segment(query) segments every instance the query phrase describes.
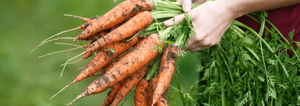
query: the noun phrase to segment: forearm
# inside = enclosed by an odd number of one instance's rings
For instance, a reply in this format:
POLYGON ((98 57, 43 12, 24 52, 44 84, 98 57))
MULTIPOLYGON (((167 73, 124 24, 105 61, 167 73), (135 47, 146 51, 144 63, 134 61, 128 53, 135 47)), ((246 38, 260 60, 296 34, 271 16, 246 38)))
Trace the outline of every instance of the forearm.
POLYGON ((236 14, 235 18, 236 18, 249 13, 252 12, 267 10, 283 7, 288 6, 295 4, 300 3, 300 0, 216 0, 219 2, 228 9, 232 11, 236 14))

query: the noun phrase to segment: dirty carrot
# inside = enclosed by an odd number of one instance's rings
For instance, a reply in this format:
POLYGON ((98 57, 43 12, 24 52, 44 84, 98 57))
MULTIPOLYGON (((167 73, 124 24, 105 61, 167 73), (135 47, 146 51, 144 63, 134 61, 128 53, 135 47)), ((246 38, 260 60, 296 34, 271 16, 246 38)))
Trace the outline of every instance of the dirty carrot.
POLYGON ((93 40, 93 42, 97 40, 99 38, 104 36, 113 30, 117 28, 121 25, 123 24, 123 22, 119 24, 112 27, 108 29, 104 30, 101 31, 96 34, 86 37, 82 36, 77 38, 77 40, 93 40))
POLYGON ((117 42, 113 44, 109 45, 105 48, 107 48, 106 52, 105 50, 99 51, 96 55, 82 71, 73 81, 57 93, 53 96, 50 98, 52 98, 62 91, 63 90, 70 85, 71 85, 76 82, 86 78, 90 76, 105 66, 113 59, 123 52, 127 50, 137 43, 138 42, 138 38, 136 36, 135 38, 128 42, 124 41, 120 42, 117 42))
POLYGON ((120 82, 112 87, 112 88, 108 94, 108 95, 104 101, 105 102, 101 105, 103 106, 109 106, 113 101, 118 92, 122 86, 125 80, 121 82, 120 82))
POLYGON ((134 105, 137 106, 147 106, 147 98, 146 100, 147 96, 147 89, 149 85, 148 81, 145 79, 144 79, 140 81, 136 88, 134 98, 134 105))
POLYGON ((158 79, 157 86, 154 91, 153 96, 153 100, 152 104, 153 104, 160 98, 163 93, 169 86, 169 84, 172 79, 173 74, 176 67, 176 61, 178 54, 178 47, 173 45, 169 45, 164 52, 163 56, 162 57, 159 71, 158 75, 158 79))
POLYGON ((106 35, 100 38, 89 46, 85 51, 86 53, 93 52, 100 47, 104 46, 111 43, 122 40, 126 38, 128 38, 132 36, 147 26, 150 25, 153 19, 153 18, 150 12, 146 11, 145 11, 138 14, 132 18, 128 21, 123 24, 119 27, 112 31, 106 35))
MULTIPOLYGON (((87 37, 97 33, 101 31, 112 27, 128 19, 142 11, 151 10, 152 10, 153 6, 153 1, 151 0, 126 0, 118 5, 108 12, 100 17, 96 18, 89 23, 90 24, 92 24, 85 29, 81 34, 76 37, 80 37, 85 36, 87 37)), ((76 38, 73 40, 75 41, 78 39, 76 38)))
POLYGON ((96 73, 95 73, 92 75, 90 76, 95 76, 102 75, 108 70, 113 67, 114 67, 115 63, 116 65, 121 59, 122 61, 122 58, 126 57, 126 54, 122 55, 121 57, 117 58, 112 62, 108 65, 103 68, 100 72, 96 73))
POLYGON ((152 104, 153 98, 152 99, 154 91, 157 85, 158 78, 156 77, 155 77, 151 79, 149 83, 149 86, 147 90, 147 102, 148 106, 150 106, 152 104))
POLYGON ((159 99, 155 102, 154 106, 168 106, 167 99, 168 101, 168 89, 166 89, 159 99))
POLYGON ((159 45, 159 44, 163 45, 163 41, 162 43, 158 34, 153 34, 143 39, 130 51, 126 54, 125 53, 126 56, 111 68, 98 78, 93 81, 86 89, 83 93, 78 96, 71 102, 67 105, 70 105, 80 98, 93 94, 99 93, 104 91, 109 87, 114 86, 117 82, 121 81, 126 78, 130 75, 135 72, 139 69, 143 67, 156 57, 158 55, 158 51, 153 51, 152 48, 159 45))
POLYGON ((143 77, 147 74, 148 70, 148 69, 144 67, 140 69, 134 73, 128 78, 126 80, 120 89, 115 98, 112 104, 110 105, 113 106, 117 106, 122 99, 127 95, 128 95, 133 87, 138 84, 143 77))
POLYGON ((102 31, 100 32, 99 32, 96 34, 92 36, 90 36, 86 38, 81 38, 79 39, 78 37, 78 40, 91 40, 95 41, 99 38, 104 36, 108 33, 110 33, 106 31, 102 31))
POLYGON ((85 78, 86 77, 91 75, 105 66, 113 59, 123 52, 127 50, 131 47, 137 43, 138 39, 137 37, 128 42, 124 41, 120 42, 117 42, 113 44, 106 46, 107 50, 98 51, 96 55, 90 62, 83 70, 80 74, 73 82, 76 82, 81 80, 85 78), (109 50, 110 49, 112 50, 109 50))

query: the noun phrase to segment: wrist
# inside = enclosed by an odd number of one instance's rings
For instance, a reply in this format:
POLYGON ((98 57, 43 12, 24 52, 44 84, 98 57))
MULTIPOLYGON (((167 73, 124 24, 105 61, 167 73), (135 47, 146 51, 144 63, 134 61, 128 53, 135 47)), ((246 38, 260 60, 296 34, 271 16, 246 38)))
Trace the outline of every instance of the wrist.
POLYGON ((245 12, 245 7, 243 3, 239 2, 239 0, 217 0, 220 4, 222 6, 233 15, 233 19, 239 18, 240 17, 246 14, 251 13, 246 11, 245 12))

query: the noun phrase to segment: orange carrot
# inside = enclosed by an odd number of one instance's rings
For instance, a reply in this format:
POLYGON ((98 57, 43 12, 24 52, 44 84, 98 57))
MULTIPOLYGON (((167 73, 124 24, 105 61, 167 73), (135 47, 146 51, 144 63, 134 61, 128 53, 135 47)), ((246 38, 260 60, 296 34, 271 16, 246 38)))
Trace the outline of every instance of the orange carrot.
POLYGON ((115 64, 117 64, 121 59, 122 61, 122 57, 123 59, 126 55, 126 54, 122 55, 121 57, 117 58, 112 62, 108 65, 103 68, 100 72, 96 73, 95 73, 91 76, 94 76, 103 75, 106 71, 115 66, 115 64))
POLYGON ((155 77, 151 79, 149 85, 148 89, 147 90, 147 102, 148 106, 152 104, 153 98, 152 100, 153 94, 153 93, 157 85, 158 78, 156 77, 155 77))
MULTIPOLYGON (((87 37, 97 33, 103 30, 108 29, 130 18, 138 13, 142 11, 149 10, 150 10, 153 8, 153 4, 152 0, 126 0, 118 5, 108 12, 100 17, 96 18, 88 23, 90 24, 92 24, 88 27, 79 35, 77 37, 87 37)), ((77 38, 75 38, 74 40, 75 42, 77 38)))
POLYGON ((106 35, 100 38, 88 47, 85 51, 85 53, 93 52, 97 49, 101 47, 114 42, 124 40, 122 39, 128 38, 132 36, 147 26, 151 24, 152 20, 153 20, 151 12, 145 11, 138 14, 132 18, 128 21, 123 24, 119 27, 112 31, 106 35))
POLYGON ((161 63, 159 71, 158 78, 157 86, 154 91, 153 96, 153 100, 151 104, 151 105, 155 103, 161 96, 165 90, 169 87, 169 84, 171 80, 175 69, 176 61, 178 54, 177 55, 178 49, 179 48, 173 45, 169 45, 164 52, 163 57, 162 55, 161 63))
POLYGON ((120 89, 113 102, 111 105, 112 106, 117 106, 122 99, 127 95, 128 95, 133 87, 138 84, 143 77, 147 74, 148 70, 148 69, 144 67, 140 69, 134 73, 128 78, 126 80, 120 89))
POLYGON ((168 89, 166 90, 165 91, 162 95, 156 102, 154 105, 155 106, 168 106, 167 99, 168 101, 168 89))
POLYGON ((122 82, 120 82, 112 87, 112 88, 108 94, 108 95, 105 100, 103 104, 101 105, 104 106, 109 106, 113 101, 115 97, 119 91, 122 86, 124 82, 123 80, 122 82))
POLYGON ((147 89, 149 85, 148 81, 145 79, 144 79, 140 81, 136 88, 134 98, 134 102, 135 106, 147 106, 147 89))
POLYGON ((108 32, 109 34, 110 30, 109 31, 105 30, 105 31, 98 32, 98 33, 92 36, 90 36, 86 38, 81 38, 78 40, 91 40, 95 41, 99 38, 105 36, 108 32))
POLYGON ((77 40, 93 40, 93 42, 97 40, 99 38, 104 36, 113 30, 117 28, 124 23, 120 23, 120 24, 114 26, 108 29, 101 31, 94 35, 92 35, 88 37, 85 37, 81 36, 83 37, 78 37, 77 40))
POLYGON ((132 41, 127 42, 125 41, 119 42, 109 45, 105 48, 107 48, 106 52, 105 50, 99 51, 96 55, 90 62, 74 80, 69 84, 53 96, 49 99, 51 99, 67 87, 78 81, 82 80, 90 76, 105 66, 113 59, 123 52, 127 50, 137 43, 138 42, 138 38, 136 37, 131 40, 132 41))
POLYGON ((80 74, 73 82, 76 82, 81 80, 91 75, 105 66, 113 59, 123 52, 127 50, 131 47, 137 43, 138 39, 136 36, 135 38, 128 42, 124 41, 120 42, 113 43, 115 44, 108 45, 106 50, 97 52, 96 56, 92 59, 88 65, 84 68, 80 74))
POLYGON ((80 98, 93 94, 99 93, 104 91, 109 87, 114 86, 117 82, 121 81, 147 64, 152 60, 158 55, 158 51, 152 51, 152 48, 157 45, 162 44, 163 45, 158 34, 153 34, 141 40, 131 51, 124 55, 126 55, 126 56, 111 68, 98 78, 93 81, 87 88, 83 93, 78 96, 70 103, 68 105, 72 104, 74 102, 80 98))

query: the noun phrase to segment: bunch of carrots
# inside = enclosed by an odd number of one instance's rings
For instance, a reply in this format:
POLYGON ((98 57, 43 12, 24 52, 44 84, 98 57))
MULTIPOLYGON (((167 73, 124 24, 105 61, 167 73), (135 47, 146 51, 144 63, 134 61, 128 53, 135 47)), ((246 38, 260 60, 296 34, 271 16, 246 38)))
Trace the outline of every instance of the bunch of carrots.
MULTIPOLYGON (((153 15, 150 11, 154 9, 154 1, 150 0, 126 0, 115 7, 102 16, 92 18, 88 18, 72 15, 66 15, 68 16, 75 17, 83 20, 85 23, 75 28, 61 32, 50 37, 41 42, 34 50, 40 46, 46 43, 60 39, 72 39, 74 42, 78 40, 89 40, 90 42, 78 48, 85 48, 85 51, 70 59, 64 64, 64 68, 68 64, 75 58, 82 56, 82 60, 88 58, 95 54, 91 61, 87 64, 76 78, 70 83, 56 94, 49 99, 51 99, 66 88, 74 83, 92 76, 99 76, 99 78, 95 79, 84 91, 71 102, 67 105, 70 105, 80 98, 93 94, 101 93, 109 89, 111 90, 102 105, 106 106, 110 105, 117 106, 122 99, 131 92, 131 91, 136 85, 135 94, 135 105, 140 106, 148 106, 152 105, 163 106, 167 106, 168 90, 176 65, 176 61, 181 47, 175 44, 169 43, 165 43, 165 37, 159 35, 155 33, 148 34, 142 33, 146 28, 152 24, 154 19, 153 15), (67 37, 53 38, 59 35, 73 30, 84 30, 80 34, 75 37, 67 37), (151 77, 150 79, 146 79, 146 75, 151 77), (153 74, 158 70, 157 75, 153 74)), ((54 52, 57 53, 64 52, 69 50, 54 52)), ((52 53, 44 55, 44 56, 52 54, 52 53)))
MULTIPOLYGON (((167 106, 169 83, 171 82, 174 71, 176 68, 176 61, 177 57, 186 54, 181 48, 187 45, 187 39, 193 35, 193 26, 191 23, 191 16, 186 14, 184 20, 173 26, 164 26, 163 21, 184 13, 181 4, 173 2, 160 0, 126 0, 115 7, 102 16, 88 18, 72 15, 65 15, 82 19, 85 23, 75 28, 58 33, 42 41, 34 50, 43 44, 61 39, 69 39, 74 41, 81 40, 86 40, 90 42, 82 46, 66 50, 50 53, 39 57, 42 57, 56 53, 74 50, 84 47, 85 51, 70 59, 63 65, 63 71, 67 65, 78 61, 70 62, 78 57, 82 56, 80 60, 88 58, 94 55, 90 62, 85 66, 80 74, 69 84, 49 99, 54 97, 66 88, 74 83, 93 76, 100 76, 87 87, 85 91, 74 99, 69 105, 70 105, 80 98, 93 94, 101 93, 109 89, 111 89, 102 105, 106 106, 110 105, 117 106, 124 97, 130 93, 132 89, 136 86, 134 93, 134 104, 137 106, 167 106), (84 30, 80 34, 75 37, 63 37, 53 38, 59 35, 73 30, 84 30)), ((244 27, 249 30, 246 26, 237 21, 233 21, 233 23, 226 33, 233 32, 239 36, 243 36, 242 30, 238 26, 244 27)), ((272 48, 263 39, 259 34, 255 34, 257 38, 263 42, 272 53, 274 53, 272 48)), ((260 62, 259 56, 255 55, 264 52, 259 52, 255 53, 251 48, 245 47, 260 62)), ((288 76, 287 70, 284 66, 283 62, 274 54, 285 73, 288 76)), ((293 48, 292 51, 295 55, 298 63, 300 59, 296 51, 293 48)), ((222 93, 222 104, 225 104, 225 93, 222 93)), ((233 80, 230 69, 229 71, 230 76, 233 80)), ((76 44, 64 44, 74 46, 76 44)), ((219 45, 226 45, 221 42, 219 45)), ((214 53, 219 54, 216 50, 214 53)), ((193 5, 194 9, 197 5, 193 5)), ((254 63, 255 61, 250 61, 254 63)))

